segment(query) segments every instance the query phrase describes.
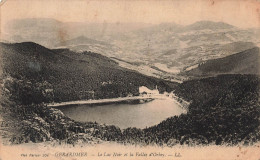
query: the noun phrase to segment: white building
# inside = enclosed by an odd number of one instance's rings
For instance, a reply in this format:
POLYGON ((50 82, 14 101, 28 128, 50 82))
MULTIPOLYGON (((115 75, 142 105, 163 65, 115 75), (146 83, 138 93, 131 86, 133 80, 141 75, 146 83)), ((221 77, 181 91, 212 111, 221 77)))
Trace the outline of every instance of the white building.
POLYGON ((139 94, 143 94, 154 95, 159 95, 159 91, 158 90, 156 85, 156 89, 152 90, 151 90, 148 88, 144 86, 140 86, 142 87, 139 87, 139 94))

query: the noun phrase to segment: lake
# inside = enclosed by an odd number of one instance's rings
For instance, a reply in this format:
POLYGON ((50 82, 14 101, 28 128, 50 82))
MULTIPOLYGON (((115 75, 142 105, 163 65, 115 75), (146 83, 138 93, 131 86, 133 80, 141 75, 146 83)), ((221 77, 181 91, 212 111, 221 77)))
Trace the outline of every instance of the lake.
POLYGON ((149 127, 155 125, 168 118, 173 116, 182 114, 187 112, 179 106, 174 100, 170 99, 164 99, 166 100, 158 99, 154 100, 146 103, 134 104, 130 104, 124 103, 118 104, 94 105, 79 105, 58 107, 63 113, 72 119, 82 122, 91 122, 89 121, 96 122, 102 124, 113 125, 117 126, 123 129, 130 127, 134 127, 141 128, 149 127))

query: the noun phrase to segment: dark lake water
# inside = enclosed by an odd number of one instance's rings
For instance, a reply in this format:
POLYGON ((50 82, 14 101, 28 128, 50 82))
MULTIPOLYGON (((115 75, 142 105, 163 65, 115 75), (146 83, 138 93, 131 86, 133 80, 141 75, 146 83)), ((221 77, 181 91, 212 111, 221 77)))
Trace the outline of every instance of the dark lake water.
POLYGON ((168 100, 161 100, 157 99, 150 102, 139 104, 118 104, 96 105, 92 106, 88 105, 66 106, 58 108, 66 115, 72 119, 83 122, 95 121, 101 124, 115 125, 123 129, 130 127, 134 127, 141 128, 149 127, 157 124, 166 119, 175 115, 179 115, 186 112, 186 111, 179 106, 174 100, 166 99, 168 100))

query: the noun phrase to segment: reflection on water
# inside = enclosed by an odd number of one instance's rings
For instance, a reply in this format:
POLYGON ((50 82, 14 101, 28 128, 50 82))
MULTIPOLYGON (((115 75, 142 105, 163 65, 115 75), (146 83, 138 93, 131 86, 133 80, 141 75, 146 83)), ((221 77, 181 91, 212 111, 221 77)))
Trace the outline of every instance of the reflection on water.
POLYGON ((94 106, 86 105, 72 106, 58 107, 62 112, 69 117, 77 121, 86 122, 92 121, 93 122, 95 121, 101 124, 104 123, 110 125, 115 125, 123 129, 130 127, 134 127, 141 128, 149 127, 157 124, 166 119, 175 115, 179 115, 186 112, 176 104, 174 100, 166 100, 154 100, 150 102, 141 104, 113 104, 94 106))

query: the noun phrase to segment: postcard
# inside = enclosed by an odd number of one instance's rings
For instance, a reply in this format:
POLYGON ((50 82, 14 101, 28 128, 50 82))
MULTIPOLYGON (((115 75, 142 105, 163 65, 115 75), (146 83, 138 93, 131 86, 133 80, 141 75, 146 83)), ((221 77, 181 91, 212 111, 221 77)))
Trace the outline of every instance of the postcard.
POLYGON ((1 79, 0 156, 0 160, 81 160, 130 160, 260 160, 260 103, 259 99, 260 83, 259 61, 260 57, 260 1, 254 0, 132 0, 0 0, 0 75, 1 79))

